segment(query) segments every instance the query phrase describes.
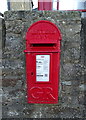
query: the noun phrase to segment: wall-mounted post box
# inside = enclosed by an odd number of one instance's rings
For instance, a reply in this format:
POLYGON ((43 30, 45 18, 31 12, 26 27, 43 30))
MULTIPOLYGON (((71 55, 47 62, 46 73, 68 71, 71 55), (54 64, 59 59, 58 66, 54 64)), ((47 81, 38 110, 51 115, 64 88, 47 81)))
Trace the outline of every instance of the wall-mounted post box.
POLYGON ((59 78, 60 60, 60 47, 61 35, 59 29, 54 24, 50 22, 45 20, 42 20, 37 22, 32 25, 31 25, 26 34, 26 50, 23 51, 26 53, 26 73, 27 85, 27 89, 28 103, 34 103, 53 104, 58 102, 58 94, 59 78))

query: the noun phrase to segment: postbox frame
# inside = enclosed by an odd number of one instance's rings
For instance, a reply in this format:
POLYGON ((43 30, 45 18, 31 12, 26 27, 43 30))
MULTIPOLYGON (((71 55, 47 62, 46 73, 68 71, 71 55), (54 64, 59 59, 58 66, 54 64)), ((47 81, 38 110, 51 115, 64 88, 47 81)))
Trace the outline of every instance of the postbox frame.
MULTIPOLYGON (((23 51, 26 53, 26 71, 27 87, 27 97, 28 103, 34 103, 49 104, 53 104, 58 103, 58 96, 59 82, 59 78, 60 62, 60 54, 61 50, 60 49, 61 37, 60 30, 55 26, 57 25, 55 25, 49 21, 42 20, 37 22, 32 25, 31 25, 26 34, 26 50, 23 51), (54 27, 57 32, 57 37, 59 38, 56 38, 58 43, 58 45, 54 46, 54 48, 53 50, 52 47, 52 43, 50 43, 51 45, 51 49, 48 45, 47 47, 42 46, 42 47, 43 48, 39 49, 40 47, 38 45, 34 47, 35 46, 31 46, 32 43, 33 45, 33 41, 31 44, 30 39, 31 38, 29 32, 30 34, 30 30, 34 31, 34 29, 33 29, 35 25, 40 24, 42 23, 46 23, 49 24, 54 27), (50 66, 49 75, 49 81, 36 81, 36 55, 50 55, 50 64, 49 68, 50 66), (40 95, 38 98, 37 94, 40 95), (40 96, 43 96, 43 101, 42 98, 40 96), (33 74, 31 76, 31 73, 35 73, 33 74), (55 78, 53 78, 55 75, 56 79, 55 78), (56 74, 55 72, 56 70, 57 72, 56 74), (54 72, 52 71, 53 68, 54 72), (30 67, 34 66, 33 67, 33 68, 30 67), (55 79, 56 80, 56 84, 55 81, 55 79), (46 94, 45 92, 46 89, 46 94), (55 64, 56 62, 56 66, 55 64), (38 88, 38 92, 37 90, 38 88), (50 101, 49 99, 50 97, 50 101), (55 63, 52 63, 53 62, 55 63), (40 91, 42 92, 39 92, 40 91)), ((47 42, 44 44, 43 42, 39 43, 42 45, 48 44, 47 42)), ((54 45, 57 43, 55 42, 53 42, 54 45)), ((37 44, 36 42, 35 44, 37 44)), ((44 29, 45 31, 45 28, 44 29)))

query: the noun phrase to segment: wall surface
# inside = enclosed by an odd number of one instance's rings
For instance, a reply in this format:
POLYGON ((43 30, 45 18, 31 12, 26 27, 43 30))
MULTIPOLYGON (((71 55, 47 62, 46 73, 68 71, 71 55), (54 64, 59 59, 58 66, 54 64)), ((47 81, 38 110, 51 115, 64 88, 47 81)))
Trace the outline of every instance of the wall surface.
POLYGON ((85 19, 81 20, 81 17, 79 12, 75 12, 71 11, 67 12, 59 11, 52 12, 54 11, 17 11, 19 12, 11 11, 5 13, 6 34, 6 38, 5 47, 3 50, 3 59, 2 64, 3 69, 2 73, 3 77, 2 81, 3 87, 3 103, 2 101, 3 118, 79 118, 86 119, 85 103, 86 81, 85 83, 86 71, 86 21, 85 19), (27 30, 34 22, 38 21, 40 20, 47 20, 57 25, 57 26, 60 30, 62 34, 61 51, 61 63, 59 91, 59 103, 57 104, 28 104, 26 98, 27 94, 26 93, 26 88, 25 67, 25 56, 23 51, 25 48, 25 34, 27 30))
POLYGON ((1 97, 2 91, 2 67, 1 69, 2 63, 2 19, 0 17, 0 120, 2 117, 2 95, 1 97))

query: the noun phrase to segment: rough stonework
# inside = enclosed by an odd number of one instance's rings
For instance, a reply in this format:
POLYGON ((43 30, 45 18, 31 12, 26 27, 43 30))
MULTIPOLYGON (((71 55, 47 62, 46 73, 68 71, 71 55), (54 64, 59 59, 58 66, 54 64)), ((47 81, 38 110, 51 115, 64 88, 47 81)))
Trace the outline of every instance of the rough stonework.
POLYGON ((5 47, 3 50, 2 73, 3 97, 2 106, 3 104, 2 111, 3 109, 2 116, 4 118, 78 118, 85 119, 86 117, 85 104, 86 106, 85 100, 86 84, 85 80, 86 76, 86 19, 81 19, 80 12, 66 11, 35 11, 9 11, 4 13, 5 17, 6 33, 6 38, 5 47), (60 73, 59 94, 59 103, 57 104, 28 104, 27 101, 26 97, 27 97, 26 91, 25 64, 25 56, 23 51, 25 48, 25 36, 27 29, 35 22, 40 20, 46 20, 50 21, 55 24, 60 30, 62 34, 61 49, 61 58, 60 73))
POLYGON ((2 103, 1 105, 2 98, 2 94, 1 96, 2 92, 2 67, 1 69, 2 63, 2 19, 0 17, 0 120, 2 117, 2 103))

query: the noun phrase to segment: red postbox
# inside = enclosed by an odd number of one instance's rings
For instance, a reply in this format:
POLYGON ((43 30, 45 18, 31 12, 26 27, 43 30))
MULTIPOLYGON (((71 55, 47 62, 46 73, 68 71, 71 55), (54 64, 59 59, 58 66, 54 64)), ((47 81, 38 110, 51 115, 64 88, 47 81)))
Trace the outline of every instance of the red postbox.
POLYGON ((28 103, 36 103, 51 104, 58 103, 58 94, 59 78, 60 60, 60 49, 61 35, 59 29, 54 24, 50 22, 45 20, 42 20, 37 22, 32 25, 31 25, 26 34, 26 50, 24 51, 26 54, 26 71, 27 87, 27 91, 28 103))

